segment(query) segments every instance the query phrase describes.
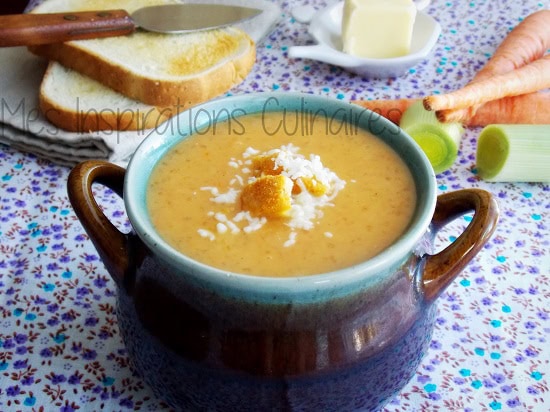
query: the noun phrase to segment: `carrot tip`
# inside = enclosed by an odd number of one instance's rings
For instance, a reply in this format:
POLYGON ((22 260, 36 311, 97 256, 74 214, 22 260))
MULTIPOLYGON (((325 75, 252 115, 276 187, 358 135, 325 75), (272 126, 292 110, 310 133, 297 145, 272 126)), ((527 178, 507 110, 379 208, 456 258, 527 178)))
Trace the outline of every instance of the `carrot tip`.
POLYGON ((423 99, 423 105, 426 110, 431 111, 432 109, 431 101, 430 97, 427 97, 423 99))
POLYGON ((447 118, 445 111, 439 110, 441 111, 436 111, 435 114, 438 121, 444 123, 449 121, 447 118))

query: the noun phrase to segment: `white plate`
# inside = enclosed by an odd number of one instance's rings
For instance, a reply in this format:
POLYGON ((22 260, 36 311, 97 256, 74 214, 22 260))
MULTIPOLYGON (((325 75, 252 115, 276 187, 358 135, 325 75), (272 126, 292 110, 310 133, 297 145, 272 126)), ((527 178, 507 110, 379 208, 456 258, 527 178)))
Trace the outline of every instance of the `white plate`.
POLYGON ((293 58, 306 58, 320 61, 341 67, 363 76, 382 78, 402 76, 409 69, 426 58, 437 42, 441 29, 439 23, 429 15, 419 10, 416 16, 412 34, 411 51, 408 55, 394 58, 380 59, 361 58, 342 52, 341 27, 343 8, 343 2, 338 2, 316 13, 312 18, 308 31, 319 44, 308 46, 294 46, 289 48, 288 57, 293 58))

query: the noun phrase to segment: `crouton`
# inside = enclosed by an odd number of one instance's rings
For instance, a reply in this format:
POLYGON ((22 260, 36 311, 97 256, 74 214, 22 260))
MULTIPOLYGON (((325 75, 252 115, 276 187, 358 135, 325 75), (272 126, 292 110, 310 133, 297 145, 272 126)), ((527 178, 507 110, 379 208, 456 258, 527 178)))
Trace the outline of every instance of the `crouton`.
POLYGON ((269 156, 263 155, 259 155, 252 159, 252 166, 253 174, 258 177, 268 175, 280 175, 284 169, 280 166, 276 166, 275 162, 275 158, 269 156))
POLYGON ((291 179, 283 175, 266 175, 256 179, 244 187, 241 194, 241 206, 242 210, 248 211, 254 216, 261 216, 269 218, 285 216, 291 208, 291 201, 293 182, 291 179))

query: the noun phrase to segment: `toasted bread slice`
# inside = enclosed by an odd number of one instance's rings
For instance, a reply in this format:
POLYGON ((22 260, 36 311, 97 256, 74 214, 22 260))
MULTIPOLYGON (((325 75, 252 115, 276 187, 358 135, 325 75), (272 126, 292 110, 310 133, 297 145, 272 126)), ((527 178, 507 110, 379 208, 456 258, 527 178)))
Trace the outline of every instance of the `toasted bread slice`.
POLYGON ((163 108, 148 105, 126 97, 106 87, 90 78, 63 66, 56 62, 50 62, 42 81, 39 96, 39 106, 41 111, 50 123, 63 129, 74 132, 86 132, 104 130, 116 130, 121 131, 140 130, 156 128, 165 121, 178 113, 180 108, 175 106, 163 108))
MULTIPOLYGON (((180 106, 184 108, 203 102, 223 93, 243 80, 253 67, 255 60, 255 46, 253 40, 242 30, 231 27, 221 29, 181 34, 165 34, 137 31, 131 35, 107 38, 74 41, 58 44, 32 46, 28 49, 36 54, 58 62, 128 97, 156 107, 180 106)), ((106 9, 124 9, 130 12, 141 7, 158 4, 177 3, 173 0, 47 0, 31 12, 36 13, 106 9)))

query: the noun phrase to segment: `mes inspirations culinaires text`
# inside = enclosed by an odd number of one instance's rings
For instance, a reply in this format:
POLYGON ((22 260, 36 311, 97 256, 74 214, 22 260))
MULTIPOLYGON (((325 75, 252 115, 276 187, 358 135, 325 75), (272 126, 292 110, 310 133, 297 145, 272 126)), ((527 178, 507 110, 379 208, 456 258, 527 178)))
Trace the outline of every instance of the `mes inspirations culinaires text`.
MULTIPOLYGON (((176 105, 167 110, 176 110, 179 114, 166 121, 162 113, 136 109, 116 110, 112 109, 82 110, 78 98, 75 104, 78 121, 83 123, 85 119, 105 125, 107 119, 127 117, 131 119, 139 117, 139 124, 145 124, 147 119, 155 127, 136 130, 134 132, 146 136, 152 134, 177 134, 184 137, 193 134, 209 134, 216 135, 216 131, 223 127, 223 134, 245 135, 247 131, 239 119, 242 115, 253 114, 261 116, 265 135, 285 134, 290 136, 297 135, 307 136, 316 133, 323 133, 331 135, 356 135, 359 129, 366 128, 374 134, 390 133, 399 134, 398 126, 388 121, 380 121, 381 114, 351 104, 347 107, 313 109, 309 108, 307 99, 303 98, 291 107, 281 103, 276 97, 270 97, 264 101, 259 110, 250 111, 243 107, 224 107, 220 105, 215 109, 197 106, 185 110, 185 105, 176 105), (263 121, 269 113, 269 121, 263 121), (147 116, 157 116, 149 120, 147 116)), ((9 105, 5 99, 0 98, 0 132, 9 117, 11 126, 39 135, 44 134, 55 137, 61 130, 43 120, 54 113, 41 113, 37 107, 29 108, 24 98, 15 105, 9 105)), ((124 124, 115 124, 111 130, 102 130, 103 136, 116 135, 128 131, 129 120, 125 120, 124 124)))

